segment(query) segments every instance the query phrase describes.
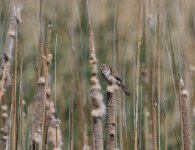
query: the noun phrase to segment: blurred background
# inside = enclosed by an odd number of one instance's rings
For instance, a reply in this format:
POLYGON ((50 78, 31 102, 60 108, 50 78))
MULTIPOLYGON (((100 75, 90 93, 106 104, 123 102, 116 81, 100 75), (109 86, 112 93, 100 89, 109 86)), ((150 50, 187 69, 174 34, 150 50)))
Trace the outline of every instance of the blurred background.
MULTIPOLYGON (((40 0, 33 1, 17 1, 21 3, 22 11, 22 21, 18 28, 18 54, 23 53, 23 95, 26 103, 24 107, 25 117, 25 135, 29 131, 32 113, 32 104, 35 93, 34 89, 36 81, 36 67, 39 50, 39 38, 40 30, 45 31, 50 20, 52 17, 52 23, 51 52, 53 55, 52 65, 49 69, 50 76, 50 83, 52 86, 52 99, 56 105, 56 115, 61 122, 60 127, 62 131, 63 149, 69 149, 70 133, 70 105, 73 101, 73 143, 74 149, 83 149, 84 144, 92 147, 92 127, 90 89, 89 39, 89 32, 87 8, 86 0, 60 0, 56 1, 48 0, 43 2, 43 24, 40 29, 39 14, 40 0), (55 90, 55 80, 56 82, 56 93, 55 90)), ((180 78, 183 78, 185 87, 188 91, 187 105, 189 114, 190 132, 192 139, 193 148, 195 148, 195 97, 194 93, 195 83, 194 77, 195 73, 195 0, 190 0, 186 1, 182 0, 146 0, 142 0, 141 5, 141 38, 140 61, 139 97, 138 106, 139 117, 138 122, 138 141, 139 149, 152 149, 152 129, 151 106, 151 84, 153 85, 153 95, 154 105, 160 105, 160 139, 161 141, 160 148, 165 149, 164 134, 165 136, 164 123, 166 118, 167 148, 171 150, 180 148, 181 144, 180 116, 178 98, 178 83, 180 78), (157 72, 158 67, 157 63, 158 53, 160 56, 160 87, 161 95, 158 99, 158 94, 157 85, 158 81, 157 72), (154 72, 151 83, 151 69, 154 72)), ((131 96, 127 98, 121 90, 117 91, 116 114, 117 123, 116 136, 116 148, 121 149, 133 149, 134 139, 135 94, 136 51, 137 50, 139 19, 139 1, 135 0, 94 0, 89 2, 89 9, 90 13, 98 64, 106 63, 116 70, 127 86, 130 90, 131 96)), ((9 18, 11 1, 0 0, 0 49, 2 50, 9 18)), ((99 72, 98 77, 101 83, 103 96, 106 104, 106 83, 99 72)), ((11 106, 10 95, 10 91, 6 92, 8 106, 11 106)), ((18 77, 20 74, 20 64, 18 63, 18 77)), ((18 62, 22 60, 18 55, 18 62)), ((19 76, 18 78, 18 90, 19 88, 19 76)), ((105 123, 106 116, 103 120, 105 123)))

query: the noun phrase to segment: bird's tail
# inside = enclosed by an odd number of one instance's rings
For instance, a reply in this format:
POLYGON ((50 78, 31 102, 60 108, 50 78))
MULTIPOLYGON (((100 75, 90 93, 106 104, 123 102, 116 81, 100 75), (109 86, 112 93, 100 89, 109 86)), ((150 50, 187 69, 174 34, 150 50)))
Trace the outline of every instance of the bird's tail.
POLYGON ((121 82, 120 81, 120 85, 127 96, 130 96, 130 93, 126 86, 121 82))

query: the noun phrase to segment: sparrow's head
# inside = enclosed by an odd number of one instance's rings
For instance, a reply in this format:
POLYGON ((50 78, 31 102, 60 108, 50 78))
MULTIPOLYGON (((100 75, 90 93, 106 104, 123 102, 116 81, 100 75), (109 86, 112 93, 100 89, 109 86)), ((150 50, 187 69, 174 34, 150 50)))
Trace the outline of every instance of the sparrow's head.
POLYGON ((101 64, 100 66, 99 64, 99 67, 101 71, 107 68, 109 68, 109 66, 105 64, 101 64))
POLYGON ((101 64, 100 66, 99 64, 99 67, 101 71, 102 74, 107 75, 105 74, 110 74, 111 72, 110 67, 109 66, 105 64, 101 64))

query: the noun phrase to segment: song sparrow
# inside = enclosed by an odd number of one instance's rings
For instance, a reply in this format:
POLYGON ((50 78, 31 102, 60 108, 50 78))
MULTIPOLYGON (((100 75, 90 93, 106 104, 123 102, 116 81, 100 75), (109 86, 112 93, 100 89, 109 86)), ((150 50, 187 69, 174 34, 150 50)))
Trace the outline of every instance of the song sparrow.
POLYGON ((116 73, 116 72, 113 71, 109 66, 105 64, 101 64, 100 66, 99 64, 99 67, 101 71, 102 76, 103 76, 108 83, 111 84, 111 81, 109 81, 110 76, 113 76, 115 80, 114 83, 115 81, 115 85, 116 84, 122 88, 126 95, 130 96, 130 93, 127 88, 123 83, 123 82, 120 78, 116 73))

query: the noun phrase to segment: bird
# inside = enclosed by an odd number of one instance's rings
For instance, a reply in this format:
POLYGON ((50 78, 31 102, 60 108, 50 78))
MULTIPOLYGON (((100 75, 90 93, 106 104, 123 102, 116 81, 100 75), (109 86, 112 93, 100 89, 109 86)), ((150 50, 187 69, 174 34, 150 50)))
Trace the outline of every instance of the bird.
POLYGON ((106 81, 110 84, 112 84, 110 80, 109 82, 109 78, 111 77, 114 77, 114 84, 116 84, 121 87, 127 96, 130 96, 130 92, 129 91, 121 79, 117 74, 112 68, 105 64, 101 64, 100 66, 99 64, 99 68, 100 70, 102 75, 106 81))

